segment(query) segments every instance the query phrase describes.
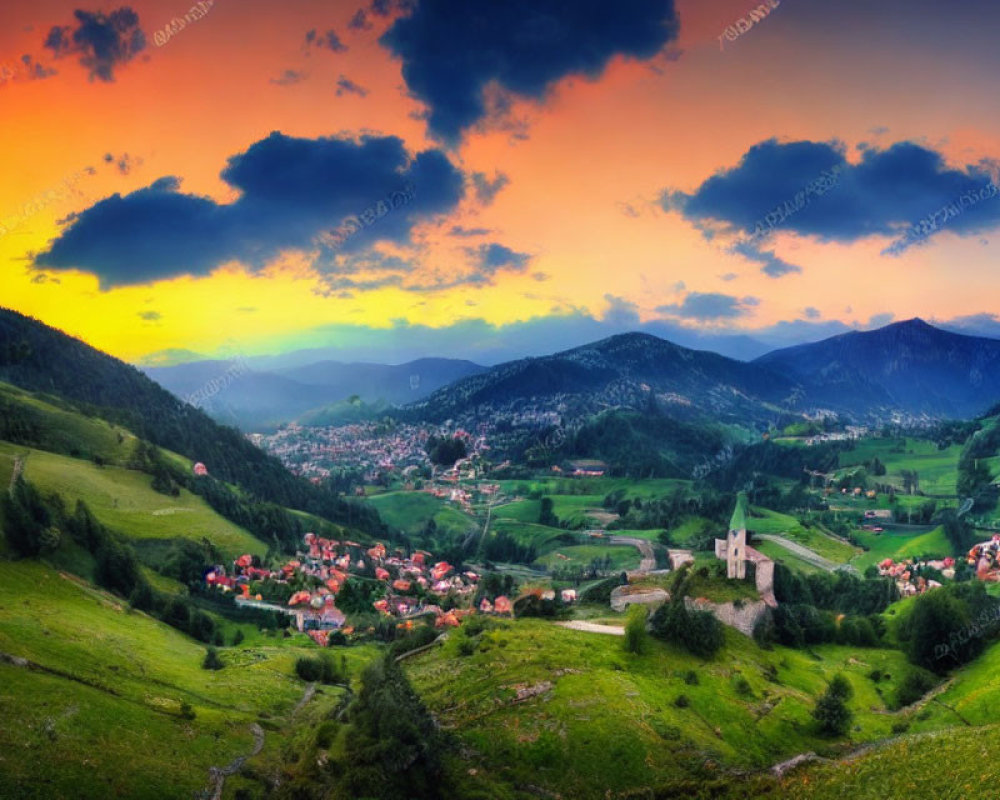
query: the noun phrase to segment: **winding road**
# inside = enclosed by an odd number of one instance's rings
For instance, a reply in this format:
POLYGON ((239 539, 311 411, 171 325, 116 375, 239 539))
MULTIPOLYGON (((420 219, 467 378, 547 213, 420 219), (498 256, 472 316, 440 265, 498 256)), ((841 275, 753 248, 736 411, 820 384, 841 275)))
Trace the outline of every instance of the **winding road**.
POLYGON ((611 536, 609 540, 610 544, 617 545, 633 546, 639 550, 641 557, 639 569, 628 574, 631 575, 642 575, 652 571, 656 568, 656 560, 652 545, 648 540, 634 537, 615 536, 611 536))
POLYGON ((772 534, 755 534, 755 538, 766 541, 771 541, 786 549, 808 563, 821 569, 831 572, 840 569, 845 569, 851 571, 856 571, 856 569, 844 564, 839 564, 823 557, 802 545, 780 536, 772 534))

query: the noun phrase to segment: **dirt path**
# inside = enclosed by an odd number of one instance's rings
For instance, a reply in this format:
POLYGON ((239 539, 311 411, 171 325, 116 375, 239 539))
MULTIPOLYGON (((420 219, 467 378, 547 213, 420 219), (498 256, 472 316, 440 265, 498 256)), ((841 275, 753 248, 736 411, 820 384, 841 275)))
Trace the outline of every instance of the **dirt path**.
POLYGON ((293 710, 292 715, 296 715, 312 698, 315 695, 317 686, 315 682, 309 685, 305 691, 303 696, 293 710))
POLYGON ((558 626, 573 630, 585 632, 596 633, 608 635, 623 636, 625 631, 623 627, 605 625, 579 620, 573 620, 554 623, 558 626))
POLYGON ((210 788, 201 796, 213 800, 221 800, 226 777, 238 773, 248 759, 259 754, 264 747, 264 730, 255 722, 250 728, 254 738, 254 745, 250 754, 245 756, 239 756, 227 765, 223 767, 209 767, 210 783, 210 788))
POLYGON ((15 456, 13 469, 8 489, 9 492, 13 492, 14 487, 18 479, 22 473, 26 456, 15 456))
POLYGON ((639 569, 628 574, 632 575, 641 575, 655 570, 656 566, 655 556, 652 545, 648 540, 633 537, 613 536, 610 539, 610 544, 632 546, 639 550, 641 558, 639 569))

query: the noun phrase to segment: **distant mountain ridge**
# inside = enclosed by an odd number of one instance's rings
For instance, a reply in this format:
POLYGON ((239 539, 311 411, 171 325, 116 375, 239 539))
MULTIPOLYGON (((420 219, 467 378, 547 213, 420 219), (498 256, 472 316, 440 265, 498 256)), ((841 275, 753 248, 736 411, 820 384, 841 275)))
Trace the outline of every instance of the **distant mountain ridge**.
POLYGON ((439 358, 425 358, 402 364, 345 363, 330 360, 261 372, 241 361, 209 360, 164 367, 142 367, 148 376, 183 400, 216 382, 219 391, 202 391, 198 399, 199 406, 216 419, 249 430, 262 430, 295 420, 311 411, 315 417, 324 407, 339 404, 356 394, 363 402, 401 405, 421 399, 437 389, 463 377, 480 372, 485 368, 470 361, 439 358), (230 379, 219 379, 228 374, 230 379))
POLYGON ((496 413, 557 412, 564 416, 581 417, 615 406, 642 408, 654 404, 679 417, 711 416, 724 420, 758 421, 774 415, 775 410, 795 403, 801 392, 795 382, 769 370, 706 351, 691 350, 646 333, 628 333, 615 336, 549 356, 512 361, 462 379, 407 407, 409 413, 435 420, 496 413))
POLYGON ((964 335, 940 329, 916 317, 872 331, 846 333, 818 342, 778 350, 756 359, 751 363, 783 374, 802 384, 809 402, 858 417, 879 417, 898 412, 931 417, 967 418, 981 413, 1000 400, 1000 340, 964 335))

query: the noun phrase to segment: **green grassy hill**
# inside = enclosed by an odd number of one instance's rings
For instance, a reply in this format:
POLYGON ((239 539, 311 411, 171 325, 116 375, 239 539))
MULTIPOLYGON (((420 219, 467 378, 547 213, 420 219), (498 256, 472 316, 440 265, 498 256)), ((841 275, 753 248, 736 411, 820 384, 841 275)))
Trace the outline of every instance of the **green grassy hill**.
POLYGON ((407 673, 444 728, 456 736, 480 791, 487 792, 491 781, 533 786, 568 798, 601 798, 708 777, 703 765, 710 762, 718 770, 762 768, 804 750, 830 750, 830 743, 812 734, 810 712, 815 698, 835 673, 845 674, 856 692, 850 706, 857 716, 852 741, 871 741, 891 735, 894 715, 886 712, 884 699, 905 671, 904 657, 897 651, 879 649, 861 650, 832 646, 816 647, 816 656, 780 647, 766 652, 741 635, 727 630, 725 650, 708 663, 653 639, 642 656, 625 654, 619 637, 567 630, 543 621, 522 620, 483 634, 473 654, 463 657, 452 643, 407 661, 407 673), (877 685, 865 676, 876 667, 892 677, 877 685), (517 702, 517 690, 536 689, 539 696, 517 702), (698 676, 694 686, 684 678, 690 670, 698 676), (741 691, 740 677, 750 685, 749 694, 741 691), (677 704, 682 694, 689 705, 677 704))
POLYGON ((219 515, 202 498, 181 488, 177 497, 158 493, 150 487, 150 476, 141 472, 112 466, 98 467, 92 462, 0 442, 0 462, 12 463, 15 456, 23 458, 25 478, 35 484, 44 493, 59 493, 71 509, 78 499, 85 501, 97 519, 115 531, 136 539, 170 539, 174 538, 207 539, 231 559, 243 553, 265 554, 267 546, 249 533, 219 515))
MULTIPOLYGON (((204 646, 139 612, 131 612, 115 597, 37 562, 0 562, 0 653, 30 661, 30 669, 0 659, 0 718, 17 724, 0 724, 0 795, 6 798, 187 798, 207 787, 209 765, 222 766, 253 749, 252 723, 262 724, 271 745, 291 735, 286 723, 306 688, 293 674, 295 656, 315 651, 315 647, 294 647, 279 638, 220 651, 227 667, 217 672, 201 669, 204 646), (182 716, 182 702, 190 705, 194 719, 182 716)), ((327 689, 315 702, 330 709, 341 690, 327 689)), ((348 652, 355 666, 366 657, 364 648, 348 652)))

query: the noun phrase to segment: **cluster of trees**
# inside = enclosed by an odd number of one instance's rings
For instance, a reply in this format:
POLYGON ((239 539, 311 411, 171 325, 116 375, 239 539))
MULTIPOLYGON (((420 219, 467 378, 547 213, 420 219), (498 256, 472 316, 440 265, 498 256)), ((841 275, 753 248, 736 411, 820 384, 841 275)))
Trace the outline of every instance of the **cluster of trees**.
POLYGON ((443 783, 445 777, 440 755, 444 750, 442 737, 429 713, 392 656, 387 656, 368 665, 362 674, 361 688, 349 711, 350 731, 346 739, 346 749, 340 783, 349 796, 394 800, 419 800, 450 796, 443 783))
POLYGON ((710 486, 702 486, 694 492, 680 486, 664 496, 643 500, 639 498, 630 499, 626 498, 624 489, 618 489, 605 496, 603 503, 605 508, 613 509, 621 518, 608 527, 635 530, 647 530, 659 528, 669 529, 677 527, 691 515, 706 518, 721 526, 727 522, 732 511, 735 500, 734 494, 719 491, 710 486))
POLYGON ((755 630, 755 638, 761 643, 775 641, 785 646, 800 647, 823 643, 837 643, 865 647, 878 646, 885 631, 885 622, 879 614, 899 597, 898 590, 892 580, 879 577, 862 579, 845 571, 801 575, 780 564, 775 564, 774 590, 779 606, 773 611, 771 619, 755 630))
POLYGON ((684 565, 674 577, 670 586, 670 601, 659 607, 653 615, 650 622, 652 635, 663 640, 682 646, 694 655, 704 658, 711 658, 724 644, 723 624, 709 611, 689 611, 684 603, 692 578, 689 565, 684 565))
POLYGON ((295 663, 295 673, 301 679, 308 682, 317 682, 327 684, 348 684, 350 677, 345 655, 341 655, 337 662, 329 655, 324 654, 314 657, 300 656, 295 663))
POLYGON ((717 452, 725 445, 726 439, 720 428, 714 425, 696 424, 679 421, 654 410, 649 410, 645 413, 623 410, 613 410, 594 417, 581 426, 562 446, 560 451, 567 456, 598 458, 608 463, 610 475, 637 478, 668 477, 689 477, 692 469, 704 456, 705 452, 717 452))
POLYGON ((755 639, 762 644, 773 641, 786 646, 799 648, 810 645, 826 643, 846 644, 861 647, 875 647, 879 645, 881 636, 885 630, 884 621, 877 615, 865 616, 845 615, 838 621, 838 615, 833 612, 819 609, 812 605, 798 604, 782 604, 772 611, 771 622, 755 630, 755 639))
POLYGON ((892 579, 879 577, 862 579, 851 573, 841 570, 831 573, 815 573, 804 575, 797 573, 777 562, 774 571, 774 592, 779 604, 802 604, 847 614, 868 615, 879 614, 900 596, 892 579))
POLYGON ((60 530, 53 526, 52 515, 37 489, 20 475, 9 493, 4 493, 0 501, 0 512, 3 518, 5 535, 9 546, 18 555, 25 557, 33 557, 56 548, 60 541, 60 530))
POLYGON ((450 467, 457 461, 465 457, 468 452, 466 443, 464 439, 456 436, 452 437, 446 436, 439 437, 431 435, 427 440, 425 448, 429 458, 433 464, 450 467))
POLYGON ((897 631, 899 640, 911 663, 939 674, 971 661, 981 653, 987 644, 1000 630, 1000 600, 989 595, 981 582, 967 582, 946 585, 918 597, 908 615, 901 621, 897 631))
MULTIPOLYGON (((763 443, 734 447, 732 458, 709 472, 703 479, 721 491, 731 492, 744 489, 761 481, 761 476, 771 476, 807 483, 809 478, 808 471, 831 472, 838 468, 840 453, 851 449, 851 442, 823 442, 808 448, 787 447, 768 441, 763 443)), ((763 495, 759 498, 750 497, 751 502, 780 510, 773 505, 773 500, 768 496, 766 503, 763 495)), ((759 490, 763 493, 764 489, 774 493, 770 483, 764 483, 759 490)))
POLYGON ((510 532, 501 530, 490 536, 484 537, 481 549, 483 558, 491 562, 499 562, 529 564, 533 563, 537 557, 537 551, 534 544, 521 544, 510 532))

